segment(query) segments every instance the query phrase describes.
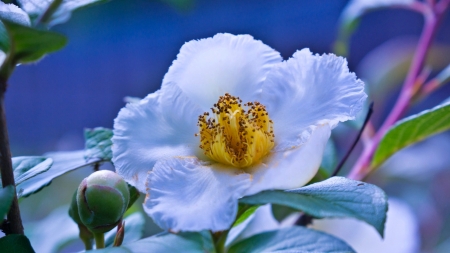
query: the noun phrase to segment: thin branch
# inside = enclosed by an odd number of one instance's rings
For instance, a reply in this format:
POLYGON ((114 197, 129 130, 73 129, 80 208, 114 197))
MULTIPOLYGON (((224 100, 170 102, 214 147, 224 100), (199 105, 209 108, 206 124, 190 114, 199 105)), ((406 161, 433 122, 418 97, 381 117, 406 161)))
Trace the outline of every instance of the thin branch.
POLYGON ((332 177, 337 175, 345 163, 352 152, 356 146, 365 128, 368 123, 373 112, 373 108, 374 102, 370 102, 372 103, 370 104, 363 124, 357 135, 350 148, 340 162, 336 167, 334 171, 331 176, 333 176, 332 177))
MULTIPOLYGON (((417 87, 415 87, 416 81, 420 74, 433 39, 439 25, 448 6, 444 4, 445 10, 440 12, 435 12, 430 8, 424 13, 425 23, 417 48, 401 91, 399 96, 392 110, 368 146, 366 146, 350 173, 349 178, 360 180, 366 176, 371 171, 370 162, 379 143, 390 127, 402 117, 410 105, 417 87)), ((446 0, 443 1, 450 2, 446 0)))
MULTIPOLYGON (((15 189, 15 182, 12 164, 11 156, 8 133, 6 121, 6 117, 4 107, 4 92, 0 92, 0 162, 1 176, 3 188, 9 185, 13 185, 15 189)), ((18 202, 17 195, 15 190, 13 200, 9 211, 7 216, 8 224, 3 228, 5 234, 24 234, 24 232, 18 202)), ((3 87, 6 87, 6 84, 2 84, 3 87)))

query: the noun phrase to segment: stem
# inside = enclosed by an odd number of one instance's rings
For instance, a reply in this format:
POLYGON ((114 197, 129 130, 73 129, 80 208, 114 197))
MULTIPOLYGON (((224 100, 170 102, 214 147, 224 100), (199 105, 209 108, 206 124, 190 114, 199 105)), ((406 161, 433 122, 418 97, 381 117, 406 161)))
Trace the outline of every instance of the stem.
POLYGON ((369 108, 362 126, 349 150, 347 152, 343 158, 340 162, 336 167, 334 171, 331 176, 332 177, 336 176, 339 172, 356 146, 360 138, 366 127, 373 112, 373 103, 374 105, 373 101, 369 106, 369 108))
POLYGON ((54 0, 49 6, 46 10, 38 19, 35 26, 39 26, 41 24, 46 24, 54 13, 55 13, 61 4, 62 4, 63 0, 54 0))
POLYGON ((390 127, 403 116, 403 115, 408 108, 416 90, 417 92, 417 87, 415 87, 415 81, 420 74, 424 64, 428 50, 429 50, 431 43, 441 19, 446 11, 442 11, 435 13, 431 9, 424 13, 425 20, 425 24, 411 65, 401 91, 392 111, 390 113, 370 143, 365 148, 349 175, 349 178, 360 180, 366 176, 371 171, 370 162, 377 147, 382 138, 390 127))
POLYGON ((15 186, 15 182, 13 170, 12 165, 11 156, 8 133, 6 120, 6 116, 4 108, 4 95, 6 90, 7 84, 7 77, 0 76, 0 141, 0 166, 2 182, 3 187, 10 185, 14 186, 15 192, 11 206, 9 211, 7 217, 8 222, 5 230, 5 234, 24 234, 24 232, 18 202, 15 186))
POLYGON ((212 233, 212 236, 213 238, 216 251, 216 253, 224 253, 226 252, 225 245, 229 230, 225 230, 220 232, 212 233))
POLYGON ((94 233, 94 237, 96 245, 96 249, 98 249, 105 248, 104 233, 94 233))

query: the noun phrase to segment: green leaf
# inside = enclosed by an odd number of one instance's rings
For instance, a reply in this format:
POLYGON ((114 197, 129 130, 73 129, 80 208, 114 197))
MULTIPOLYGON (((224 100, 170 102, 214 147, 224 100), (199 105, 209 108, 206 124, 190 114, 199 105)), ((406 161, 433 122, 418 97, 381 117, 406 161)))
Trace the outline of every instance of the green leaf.
POLYGON ((374 227, 383 237, 384 226, 386 218, 387 206, 387 195, 377 186, 341 177, 333 177, 324 181, 293 190, 283 191, 266 191, 241 199, 240 202, 246 204, 260 205, 268 203, 272 203, 291 207, 302 211, 316 218, 332 218, 349 217, 358 219, 366 222, 374 227))
POLYGON ((10 38, 14 45, 14 57, 15 63, 27 63, 37 61, 45 55, 52 52, 59 50, 65 46, 67 42, 66 37, 60 34, 48 31, 44 31, 17 24, 6 20, 2 20, 10 38))
POLYGON ((174 252, 211 253, 215 252, 209 232, 199 233, 184 233, 172 234, 165 232, 160 234, 137 241, 125 244, 119 247, 108 248, 91 251, 97 253, 129 253, 146 252, 159 253, 174 252))
POLYGON ((0 188, 0 225, 3 221, 3 219, 7 213, 8 213, 14 197, 14 187, 11 185, 9 185, 4 188, 0 188))
POLYGON ((406 118, 396 123, 385 135, 381 141, 375 153, 371 166, 375 168, 379 166, 396 152, 403 148, 420 141, 433 135, 444 131, 450 129, 450 102, 437 106, 429 110, 426 110, 420 113, 406 118))
POLYGON ((14 172, 14 176, 16 185, 18 185, 31 178, 35 176, 48 170, 52 165, 54 161, 50 158, 43 157, 37 156, 24 156, 20 157, 12 157, 12 164, 14 172))
MULTIPOLYGON (((14 173, 15 182, 16 186, 33 177, 48 170, 52 165, 54 161, 50 158, 43 157, 37 156, 24 156, 20 157, 12 157, 12 165, 14 173)), ((0 184, 1 187, 1 181, 0 184)), ((1 174, 0 177, 1 179, 1 174)))
POLYGON ((96 160, 100 159, 104 161, 110 161, 112 158, 112 151, 111 149, 112 143, 111 139, 113 135, 113 133, 111 129, 100 127, 92 129, 85 129, 84 133, 85 137, 85 153, 84 158, 85 156, 86 161, 96 160))
POLYGON ((79 151, 59 152, 55 152, 44 154, 44 156, 48 157, 53 159, 53 163, 52 167, 48 170, 22 183, 16 187, 17 192, 19 197, 27 197, 32 194, 37 192, 46 186, 50 184, 53 179, 73 170, 84 167, 89 166, 96 163, 101 160, 94 160, 89 163, 85 161, 84 156, 84 150, 79 151))
POLYGON ((40 21, 50 26, 63 23, 69 20, 72 12, 83 7, 86 7, 98 3, 107 2, 107 0, 70 0, 58 1, 56 5, 52 6, 53 8, 50 7, 52 2, 55 0, 20 0, 18 1, 24 10, 31 16, 34 21, 36 21, 46 12, 45 18, 40 21))
POLYGON ((231 253, 248 253, 271 252, 283 253, 300 252, 356 252, 344 242, 339 239, 327 234, 306 228, 302 227, 290 227, 258 234, 239 242, 231 247, 228 252, 231 253))
MULTIPOLYGON (((125 225, 125 234, 123 242, 123 244, 134 242, 142 238, 144 230, 145 224, 145 220, 143 215, 141 212, 137 212, 130 215, 124 219, 125 225)), ((105 234, 105 244, 107 247, 112 245, 114 241, 114 239, 116 235, 117 229, 113 229, 105 234)))
POLYGON ((252 214, 254 214, 256 210, 257 210, 259 206, 251 206, 251 207, 245 210, 236 220, 232 227, 235 227, 239 225, 249 218, 252 214))
POLYGON ((25 233, 29 238, 32 244, 37 252, 60 252, 64 247, 72 242, 79 240, 78 235, 79 232, 78 227, 71 219, 68 214, 69 206, 65 205, 55 209, 44 218, 34 222, 28 222, 25 226, 25 233))
POLYGON ((30 242, 26 236, 18 234, 11 234, 4 237, 0 238, 0 248, 2 252, 26 253, 33 253, 35 252, 32 247, 30 243, 30 242))

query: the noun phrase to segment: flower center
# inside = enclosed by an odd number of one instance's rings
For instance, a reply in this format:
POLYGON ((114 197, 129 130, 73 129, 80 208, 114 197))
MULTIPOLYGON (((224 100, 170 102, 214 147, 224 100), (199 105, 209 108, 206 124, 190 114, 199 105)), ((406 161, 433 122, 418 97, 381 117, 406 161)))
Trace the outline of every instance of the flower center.
POLYGON ((210 118, 208 111, 199 116, 198 125, 200 129, 200 148, 204 150, 204 154, 210 158, 218 162, 240 168, 244 168, 253 165, 270 152, 274 145, 273 123, 270 119, 268 113, 263 105, 258 102, 249 102, 243 105, 249 109, 245 111, 241 104, 242 100, 238 97, 231 96, 228 92, 224 96, 220 96, 218 101, 211 110, 214 116, 210 118))

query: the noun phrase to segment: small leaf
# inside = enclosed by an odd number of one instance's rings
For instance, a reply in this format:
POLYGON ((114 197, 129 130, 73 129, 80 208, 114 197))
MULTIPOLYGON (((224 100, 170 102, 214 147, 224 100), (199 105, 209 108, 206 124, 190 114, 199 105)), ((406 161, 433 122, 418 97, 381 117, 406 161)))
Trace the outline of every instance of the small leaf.
POLYGON ((5 27, 11 40, 14 44, 14 58, 16 63, 30 63, 38 60, 47 54, 61 49, 66 45, 67 41, 66 37, 60 34, 48 31, 44 31, 17 24, 6 20, 2 20, 5 27))
POLYGON ((24 182, 17 186, 18 197, 27 197, 32 194, 37 192, 46 186, 50 184, 53 179, 73 170, 91 165, 96 163, 101 160, 94 160, 88 163, 84 160, 84 149, 79 151, 59 152, 55 152, 44 154, 44 156, 48 157, 53 159, 53 163, 52 167, 48 170, 24 182))
POLYGON ((339 239, 325 233, 302 227, 290 227, 277 230, 261 233, 241 241, 231 247, 228 252, 233 253, 248 253, 271 252, 283 253, 300 252, 356 252, 344 242, 339 239))
POLYGON ((396 152, 405 147, 429 137, 433 135, 444 131, 450 129, 450 102, 448 102, 443 104, 404 119, 396 123, 384 136, 379 145, 373 158, 371 166, 375 168, 379 166, 396 152))
POLYGON ((0 248, 2 252, 26 253, 33 253, 35 252, 32 247, 30 243, 30 242, 26 236, 18 234, 11 234, 4 237, 0 238, 0 248))
POLYGON ((111 139, 113 135, 113 133, 111 129, 100 127, 92 129, 85 129, 84 133, 85 139, 85 154, 84 156, 87 162, 93 159, 100 159, 106 161, 110 161, 112 158, 112 151, 111 149, 112 143, 111 139))
MULTIPOLYGON (((143 215, 141 212, 137 212, 130 215, 124 219, 125 223, 125 236, 123 242, 123 244, 129 243, 137 241, 142 238, 142 237, 144 230, 145 224, 145 220, 143 215)), ((107 247, 112 245, 114 241, 114 239, 116 235, 117 230, 113 229, 105 234, 105 244, 107 247)))
POLYGON ((171 252, 188 252, 211 253, 215 252, 209 232, 201 233, 184 233, 172 234, 165 232, 163 233, 137 241, 125 244, 119 247, 108 248, 91 251, 88 252, 103 253, 114 253, 125 252, 123 253, 142 252, 162 253, 171 252))
POLYGON ((251 207, 244 211, 236 220, 232 227, 235 227, 239 225, 249 218, 252 214, 253 215, 258 208, 260 206, 251 206, 251 207))
MULTIPOLYGON (((62 0, 61 4, 57 5, 55 10, 51 10, 51 15, 42 21, 50 26, 63 23, 69 20, 72 12, 83 7, 86 7, 98 3, 106 2, 108 0, 62 0)), ((43 13, 47 12, 51 4, 55 0, 19 0, 19 2, 22 7, 32 18, 35 22, 43 13)))
POLYGON ((349 217, 358 219, 366 222, 375 227, 378 232, 383 235, 387 209, 387 198, 385 193, 377 186, 341 177, 333 177, 327 180, 300 188, 286 191, 265 191, 252 196, 246 197, 240 200, 241 203, 257 205, 272 203, 291 207, 302 211, 316 218, 330 218, 349 217))
POLYGON ((50 158, 43 157, 37 156, 24 156, 20 157, 12 157, 12 164, 14 172, 14 176, 16 185, 18 185, 31 178, 35 176, 48 170, 52 165, 54 161, 50 158))
POLYGON ((7 213, 8 213, 14 197, 14 187, 11 185, 9 185, 4 188, 0 188, 0 225, 3 221, 3 219, 7 213))

